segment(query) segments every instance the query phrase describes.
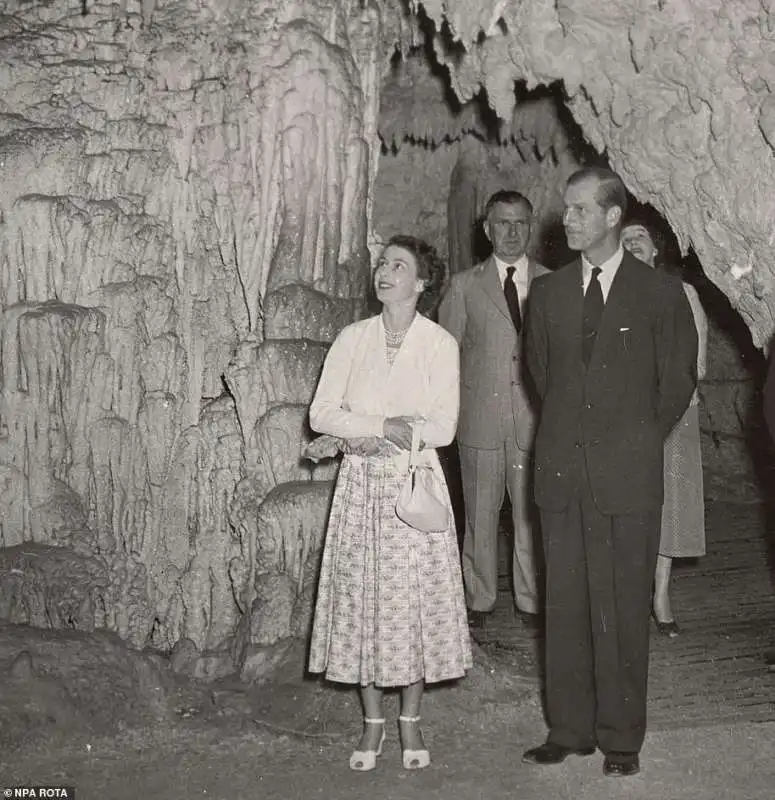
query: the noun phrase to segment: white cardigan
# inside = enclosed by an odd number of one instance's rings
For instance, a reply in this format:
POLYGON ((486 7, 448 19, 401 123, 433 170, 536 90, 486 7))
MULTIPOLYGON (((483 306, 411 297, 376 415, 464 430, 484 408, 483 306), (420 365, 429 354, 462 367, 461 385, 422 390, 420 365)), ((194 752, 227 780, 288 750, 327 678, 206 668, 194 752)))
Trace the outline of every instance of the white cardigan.
MULTIPOLYGON (((427 450, 450 444, 455 434, 459 408, 459 349, 456 340, 437 324, 418 314, 413 321, 391 368, 387 362, 384 326, 380 315, 349 325, 341 331, 328 352, 318 386, 310 408, 310 424, 314 431, 345 438, 383 436, 383 422, 388 417, 411 416, 422 420, 418 432, 427 450)), ((408 462, 408 454, 405 450, 397 459, 408 462)))

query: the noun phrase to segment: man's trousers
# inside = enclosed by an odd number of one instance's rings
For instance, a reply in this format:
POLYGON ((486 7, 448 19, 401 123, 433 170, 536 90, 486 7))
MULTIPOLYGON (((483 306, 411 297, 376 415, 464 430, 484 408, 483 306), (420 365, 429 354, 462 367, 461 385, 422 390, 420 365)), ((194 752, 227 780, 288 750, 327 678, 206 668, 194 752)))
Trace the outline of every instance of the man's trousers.
POLYGON ((541 510, 547 577, 546 618, 546 682, 549 741, 569 748, 599 747, 602 752, 640 752, 646 729, 646 714, 651 590, 659 541, 660 507, 633 515, 604 515, 597 509, 585 475, 577 497, 560 513, 541 510))

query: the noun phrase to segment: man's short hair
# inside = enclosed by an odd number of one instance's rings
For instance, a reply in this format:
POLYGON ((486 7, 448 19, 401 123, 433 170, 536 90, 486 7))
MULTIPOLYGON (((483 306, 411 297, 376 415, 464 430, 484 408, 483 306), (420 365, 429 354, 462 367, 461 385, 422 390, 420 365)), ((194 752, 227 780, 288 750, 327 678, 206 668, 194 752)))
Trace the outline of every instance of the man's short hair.
POLYGON ((606 211, 610 208, 616 206, 621 209, 621 216, 623 220, 627 210, 627 191, 619 175, 608 168, 596 166, 583 167, 572 174, 567 181, 568 186, 575 184, 589 178, 597 179, 598 185, 596 199, 599 205, 606 211))
POLYGON ((514 190, 499 190, 489 197, 485 206, 483 214, 484 221, 488 218, 491 211, 496 204, 519 205, 524 205, 532 216, 533 212, 533 206, 527 198, 519 192, 514 190))

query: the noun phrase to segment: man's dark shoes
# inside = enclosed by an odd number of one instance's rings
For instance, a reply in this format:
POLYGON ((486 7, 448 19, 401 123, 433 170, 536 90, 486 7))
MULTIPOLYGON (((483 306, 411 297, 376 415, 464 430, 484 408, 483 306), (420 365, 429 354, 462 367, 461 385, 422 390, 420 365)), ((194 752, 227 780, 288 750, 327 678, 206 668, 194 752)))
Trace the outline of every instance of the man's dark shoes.
POLYGON ((483 628, 487 618, 491 612, 478 611, 469 609, 467 613, 468 623, 470 627, 477 628, 483 628))
POLYGON ((625 777, 637 774, 640 770, 639 757, 637 753, 630 753, 612 752, 605 755, 603 771, 606 776, 617 777, 625 777))
POLYGON ((575 749, 566 747, 551 742, 547 742, 539 746, 531 749, 523 753, 522 762, 546 765, 560 764, 570 755, 587 756, 594 754, 596 748, 592 747, 575 749))
POLYGON ((543 629, 543 623, 542 616, 537 613, 531 613, 516 609, 516 615, 524 630, 530 634, 537 635, 541 634, 543 629))

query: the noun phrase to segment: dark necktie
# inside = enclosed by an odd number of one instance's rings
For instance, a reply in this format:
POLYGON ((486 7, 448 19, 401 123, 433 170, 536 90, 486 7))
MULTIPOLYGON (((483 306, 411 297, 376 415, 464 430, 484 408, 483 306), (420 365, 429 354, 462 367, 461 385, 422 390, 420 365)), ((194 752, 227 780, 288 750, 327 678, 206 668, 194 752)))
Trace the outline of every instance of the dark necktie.
POLYGON ((603 271, 598 267, 593 267, 591 274, 591 278, 584 296, 583 309, 582 348, 582 356, 585 366, 589 365, 594 347, 597 331, 604 308, 604 298, 598 275, 603 271))
POLYGON ((507 272, 506 279, 504 283, 504 293, 514 326, 518 334, 521 330, 522 322, 520 313, 518 292, 514 280, 514 274, 517 269, 513 266, 508 266, 506 272, 507 272))

